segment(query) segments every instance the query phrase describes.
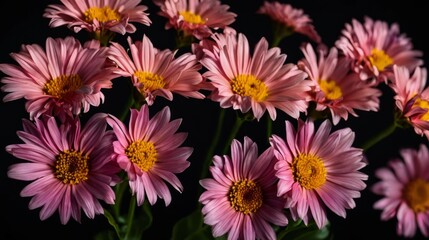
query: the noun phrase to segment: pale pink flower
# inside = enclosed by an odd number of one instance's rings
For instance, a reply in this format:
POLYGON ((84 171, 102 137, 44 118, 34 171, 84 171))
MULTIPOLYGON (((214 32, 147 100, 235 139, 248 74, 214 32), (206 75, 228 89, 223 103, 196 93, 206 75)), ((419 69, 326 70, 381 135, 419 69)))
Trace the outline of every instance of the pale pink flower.
POLYGON ((168 187, 165 182, 171 184, 177 191, 182 192, 183 188, 181 183, 175 174, 183 172, 190 164, 187 160, 192 153, 193 149, 189 147, 179 147, 186 139, 188 133, 176 132, 181 125, 181 119, 170 121, 171 114, 169 108, 165 107, 152 118, 149 118, 149 110, 148 105, 144 104, 139 111, 132 108, 128 128, 118 119, 112 115, 106 120, 112 128, 118 140, 113 143, 115 153, 114 158, 122 169, 127 173, 132 194, 136 195, 137 205, 142 205, 146 195, 150 204, 154 205, 158 197, 164 200, 166 205, 169 205, 171 201, 171 195, 168 187))
POLYGON ((18 135, 24 143, 6 146, 6 151, 16 157, 28 161, 24 163, 19 163, 9 166, 8 177, 24 181, 32 181, 21 192, 21 197, 33 197, 28 205, 30 209, 40 208, 40 219, 45 220, 54 214, 57 209, 62 224, 66 224, 71 217, 80 223, 82 209, 86 216, 92 219, 98 214, 104 214, 103 207, 100 200, 108 204, 114 204, 115 194, 111 187, 120 180, 117 174, 121 168, 111 159, 113 152, 112 143, 114 139, 113 131, 107 131, 106 114, 98 113, 91 117, 82 130, 79 119, 58 126, 54 117, 45 117, 36 119, 34 123, 23 119, 23 131, 18 131, 18 135))
POLYGON ((334 126, 342 119, 347 120, 349 114, 357 117, 355 110, 374 111, 378 111, 379 107, 379 98, 382 94, 380 90, 369 84, 360 80, 357 74, 351 71, 350 61, 343 57, 338 57, 338 53, 336 48, 331 48, 329 52, 321 50, 316 54, 311 44, 307 43, 301 49, 305 58, 298 62, 298 67, 307 73, 309 77, 314 83, 315 86, 311 93, 312 100, 316 103, 316 111, 322 111, 329 108, 334 126))
POLYGON ((270 142, 275 155, 278 160, 275 166, 276 175, 279 179, 278 186, 278 195, 286 198, 286 207, 290 209, 294 220, 301 219, 306 224, 313 219, 319 228, 323 228, 327 222, 327 216, 326 207, 345 219, 347 209, 355 208, 354 198, 360 197, 360 192, 367 186, 363 181, 368 179, 367 175, 358 171, 366 165, 363 155, 363 150, 351 146, 354 140, 354 132, 349 128, 344 128, 331 133, 331 124, 328 119, 321 123, 316 132, 314 122, 310 120, 305 122, 299 119, 296 132, 290 121, 286 121, 286 138, 284 139, 276 135, 272 135, 270 142))
POLYGON ((396 217, 397 223, 396 230, 398 235, 410 238, 414 237, 418 228, 424 237, 429 237, 429 153, 427 147, 421 143, 419 150, 409 148, 403 149, 400 152, 402 159, 398 158, 393 159, 388 163, 388 167, 383 167, 377 170, 374 174, 381 180, 373 185, 371 189, 374 193, 383 196, 380 200, 376 201, 374 205, 374 209, 382 210, 381 216, 381 220, 386 221, 396 217))
POLYGON ((423 56, 421 51, 413 50, 413 46, 411 40, 404 34, 400 33, 399 25, 395 23, 389 26, 386 22, 378 20, 375 21, 365 16, 363 24, 354 18, 350 25, 348 22, 342 32, 342 35, 336 43, 336 45, 345 55, 353 60, 353 68, 355 72, 359 73, 362 80, 366 81, 370 81, 375 84, 389 80, 392 76, 392 67, 394 64, 407 67, 411 72, 416 67, 422 65, 423 61, 419 57, 423 56))
POLYGON ((147 10, 147 6, 138 4, 142 1, 140 0, 61 0, 62 4, 54 4, 48 5, 43 16, 51 19, 49 25, 52 27, 57 27, 65 25, 76 33, 83 29, 89 32, 102 32, 107 30, 113 32, 119 33, 123 35, 126 33, 133 33, 136 31, 136 27, 131 23, 135 22, 149 26, 152 22, 148 17, 149 14, 145 12, 147 10))
POLYGON ((29 113, 31 119, 36 118, 43 114, 47 114, 57 116, 64 120, 66 117, 80 114, 83 109, 83 113, 89 111, 90 106, 99 106, 104 100, 104 95, 100 90, 104 88, 112 88, 112 82, 110 81, 118 76, 112 72, 107 60, 107 48, 100 48, 98 41, 87 42, 83 47, 78 40, 72 37, 67 37, 63 39, 59 38, 47 38, 45 50, 40 46, 35 44, 29 45, 23 45, 20 53, 11 53, 11 56, 19 65, 7 64, 0 64, 0 71, 4 72, 7 76, 0 81, 4 84, 2 90, 9 93, 2 100, 6 102, 23 98, 27 99, 26 109, 29 113))
POLYGON ((283 25, 286 29, 288 31, 292 33, 296 32, 306 36, 316 43, 321 43, 321 38, 315 29, 312 23, 312 19, 301 9, 294 8, 289 4, 283 3, 276 1, 264 1, 263 5, 257 10, 257 13, 266 15, 279 24, 283 25))
POLYGON ((307 94, 313 82, 306 80, 307 74, 300 70, 296 65, 291 63, 285 65, 286 55, 281 53, 279 48, 268 48, 268 44, 265 38, 261 38, 254 48, 253 56, 250 52, 249 43, 244 34, 240 33, 236 36, 233 34, 226 34, 218 43, 225 44, 216 46, 220 53, 206 51, 206 56, 200 61, 207 70, 203 76, 209 79, 214 89, 209 97, 214 101, 220 102, 221 108, 227 108, 231 107, 244 113, 248 112, 251 109, 255 118, 259 120, 267 109, 272 120, 276 119, 276 108, 281 110, 295 118, 299 117, 300 112, 305 112, 308 106, 309 95, 307 94))
POLYGON ((422 136, 425 135, 429 140, 429 89, 426 85, 427 77, 427 73, 426 68, 417 67, 411 75, 410 71, 405 67, 401 67, 394 65, 393 67, 394 77, 391 82, 390 86, 394 91, 396 95, 394 97, 396 106, 408 122, 413 126, 416 133, 422 136))
POLYGON ((277 191, 276 187, 277 179, 275 176, 274 166, 275 160, 272 148, 268 148, 260 155, 258 155, 258 146, 249 138, 245 136, 243 144, 234 139, 231 145, 231 156, 226 155, 222 156, 214 156, 213 160, 214 166, 209 167, 213 178, 201 179, 200 182, 201 186, 207 190, 201 194, 199 200, 203 205, 202 212, 204 216, 204 223, 212 226, 212 233, 214 237, 218 237, 228 234, 228 239, 244 239, 248 240, 257 239, 276 239, 276 235, 271 225, 284 226, 289 222, 283 212, 284 202, 283 198, 277 196, 277 191))
POLYGON ((109 57, 118 67, 114 72, 126 77, 131 77, 133 84, 136 88, 143 96, 148 105, 152 105, 157 95, 163 97, 171 101, 174 93, 187 97, 202 99, 206 97, 198 91, 206 86, 199 71, 202 65, 197 61, 195 54, 187 53, 183 54, 175 59, 175 53, 168 49, 162 50, 155 48, 149 38, 144 35, 142 41, 137 41, 133 43, 129 36, 128 41, 131 57, 129 55, 122 45, 113 42, 110 48, 109 57))
POLYGON ((168 19, 168 21, 165 26, 166 29, 173 28, 179 31, 183 31, 185 35, 193 36, 198 39, 202 39, 210 36, 213 32, 213 30, 222 29, 226 27, 235 21, 236 14, 228 11, 230 6, 221 3, 219 0, 165 0, 165 2, 160 6, 161 10, 158 14, 168 19))

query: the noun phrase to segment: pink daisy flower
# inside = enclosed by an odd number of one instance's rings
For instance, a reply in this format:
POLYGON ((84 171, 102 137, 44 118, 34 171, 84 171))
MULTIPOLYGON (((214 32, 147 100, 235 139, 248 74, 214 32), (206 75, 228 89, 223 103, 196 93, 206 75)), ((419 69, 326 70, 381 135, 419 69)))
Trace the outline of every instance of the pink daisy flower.
POLYGON ((62 224, 66 224, 71 217, 80 223, 82 209, 88 218, 94 219, 95 214, 104 214, 103 207, 99 201, 103 201, 109 204, 114 204, 115 194, 111 187, 119 181, 117 174, 120 169, 111 158, 113 151, 112 143, 114 139, 113 131, 107 131, 106 114, 99 113, 92 116, 82 130, 79 119, 58 126, 54 117, 45 117, 38 119, 33 123, 27 120, 23 121, 23 131, 18 131, 18 135, 25 143, 6 146, 6 151, 16 157, 29 162, 14 164, 9 167, 8 177, 24 181, 33 181, 21 191, 21 197, 32 197, 28 208, 33 209, 41 207, 40 214, 40 219, 45 220, 54 214, 57 209, 62 224))
POLYGON ((393 66, 394 77, 390 85, 396 94, 394 97, 396 106, 408 122, 413 126, 416 133, 422 136, 425 135, 429 140, 429 89, 426 85, 427 73, 426 68, 417 67, 411 75, 410 71, 405 67, 396 66, 393 66))
POLYGON ((392 77, 392 67, 394 64, 407 67, 411 72, 416 67, 424 63, 420 58, 423 52, 414 50, 411 40, 404 35, 406 34, 400 34, 399 25, 395 23, 389 26, 387 23, 379 20, 373 21, 370 17, 365 17, 363 25, 354 18, 351 24, 346 24, 345 28, 342 32, 343 36, 335 44, 345 55, 353 60, 353 68, 355 72, 359 73, 362 80, 369 80, 376 84, 381 82, 385 82, 392 77))
POLYGON ((341 129, 331 133, 331 123, 325 119, 316 132, 314 122, 298 120, 298 128, 296 132, 290 122, 286 120, 286 139, 273 134, 270 140, 275 155, 278 160, 275 166, 276 175, 279 179, 278 186, 278 196, 286 196, 286 207, 291 209, 293 220, 302 219, 306 225, 312 218, 320 229, 326 225, 327 221, 326 207, 336 214, 344 218, 346 217, 346 209, 351 209, 355 207, 354 198, 360 197, 360 193, 367 185, 362 181, 367 180, 367 175, 358 171, 366 165, 363 155, 363 150, 351 146, 354 140, 354 132, 349 128, 341 129))
POLYGON ((309 78, 313 81, 315 86, 311 93, 312 99, 316 104, 316 111, 322 111, 329 108, 334 126, 339 122, 341 118, 347 120, 349 114, 357 117, 358 116, 354 110, 374 111, 378 111, 379 107, 379 98, 382 94, 380 90, 360 80, 356 73, 351 72, 350 63, 346 58, 339 58, 336 48, 331 48, 329 52, 324 51, 320 51, 317 57, 312 45, 308 43, 301 48, 305 58, 298 62, 298 67, 309 75, 309 78))
POLYGON ((256 45, 252 56, 250 52, 248 41, 244 34, 239 33, 237 38, 234 34, 226 34, 224 39, 218 42, 225 45, 218 45, 219 53, 206 51, 207 56, 200 61, 208 70, 202 75, 210 80, 214 89, 211 94, 210 98, 214 101, 220 102, 221 108, 227 108, 231 107, 244 113, 252 109, 254 117, 259 120, 267 109, 271 119, 275 120, 276 116, 276 107, 294 118, 299 118, 300 112, 305 112, 307 108, 309 97, 307 93, 311 88, 312 82, 306 80, 307 74, 297 68, 296 64, 285 64, 286 55, 281 53, 278 47, 268 49, 268 44, 265 38, 262 38, 256 45))
POLYGON ((4 85, 1 90, 8 93, 2 100, 6 102, 23 98, 27 99, 26 109, 29 113, 31 119, 36 118, 43 114, 58 116, 64 120, 67 116, 78 115, 82 111, 88 113, 90 106, 99 106, 104 100, 104 96, 100 89, 112 87, 112 79, 118 76, 111 71, 107 61, 107 48, 100 48, 98 41, 87 42, 83 47, 78 40, 72 37, 67 37, 63 39, 46 38, 46 51, 40 46, 35 44, 29 45, 23 45, 20 53, 12 53, 11 56, 19 65, 7 64, 0 64, 0 70, 9 76, 4 77, 1 81, 4 85))
POLYGON ((222 29, 226 27, 235 21, 236 14, 228 11, 230 6, 222 4, 220 0, 166 0, 160 7, 159 15, 169 19, 165 26, 167 30, 173 28, 182 32, 186 35, 193 36, 198 39, 208 38, 213 32, 213 30, 222 29))
POLYGON ((188 147, 179 147, 186 139, 188 133, 176 133, 181 123, 181 119, 170 121, 170 109, 166 106, 152 118, 149 118, 149 109, 147 105, 143 105, 140 111, 132 108, 128 128, 118 119, 112 115, 106 120, 112 128, 118 140, 113 143, 115 153, 114 158, 122 169, 128 174, 129 184, 133 195, 136 195, 137 205, 142 205, 146 195, 151 205, 154 205, 158 197, 164 199, 166 206, 170 204, 171 200, 171 195, 168 187, 165 182, 171 184, 177 191, 181 192, 183 188, 181 183, 175 174, 183 172, 190 164, 187 160, 192 153, 192 148, 188 147))
POLYGON ((257 10, 257 13, 265 15, 269 17, 274 21, 279 32, 274 34, 282 34, 282 32, 285 34, 299 33, 306 36, 316 43, 321 43, 321 38, 315 29, 312 23, 312 19, 301 9, 294 8, 289 4, 282 3, 277 1, 264 1, 263 5, 257 10))
POLYGON ((199 71, 201 67, 194 54, 188 53, 182 54, 179 58, 174 58, 175 53, 168 49, 161 51, 155 48, 149 38, 144 35, 142 41, 137 41, 133 43, 129 36, 128 41, 132 58, 128 54, 122 45, 113 42, 110 48, 109 57, 118 67, 114 72, 126 77, 131 77, 133 84, 136 88, 143 96, 148 105, 152 105, 156 96, 161 96, 169 100, 173 100, 173 92, 186 97, 190 97, 200 99, 206 98, 203 94, 198 91, 206 86, 199 71))
POLYGON ((397 221, 397 225, 396 229, 398 235, 410 238, 414 237, 418 228, 425 237, 429 237, 429 153, 427 147, 421 143, 419 150, 411 149, 402 149, 400 152, 402 159, 397 158, 389 162, 388 167, 384 167, 377 170, 375 174, 381 180, 374 184, 371 189, 374 193, 382 196, 383 198, 374 203, 374 209, 382 210, 381 216, 381 220, 386 221, 396 217, 397 221))
POLYGON ((213 160, 214 166, 209 167, 214 179, 204 179, 200 180, 201 186, 207 190, 201 194, 199 200, 203 205, 202 212, 204 216, 204 223, 212 226, 212 233, 214 237, 219 237, 228 233, 228 239, 276 239, 276 235, 271 225, 284 226, 289 222, 283 212, 284 200, 277 196, 277 191, 276 186, 277 180, 275 176, 274 167, 275 160, 272 148, 268 148, 262 154, 258 156, 258 147, 250 138, 244 137, 244 145, 234 139, 231 145, 231 156, 214 156, 213 160))
POLYGON ((130 22, 140 23, 148 26, 152 23, 148 16, 149 14, 145 12, 148 8, 144 5, 138 5, 142 0, 61 0, 62 4, 54 4, 48 5, 43 16, 51 19, 49 25, 52 27, 57 27, 65 25, 76 33, 83 29, 89 32, 95 32, 102 33, 107 30, 113 32, 119 33, 123 35, 126 33, 133 33, 136 31, 136 27, 130 22))

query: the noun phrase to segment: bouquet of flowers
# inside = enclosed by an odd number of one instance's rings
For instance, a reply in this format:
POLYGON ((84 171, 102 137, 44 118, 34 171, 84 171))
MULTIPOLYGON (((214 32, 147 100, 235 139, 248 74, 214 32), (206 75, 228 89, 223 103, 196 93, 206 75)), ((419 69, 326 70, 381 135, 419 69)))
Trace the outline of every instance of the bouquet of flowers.
MULTIPOLYGON (((379 230, 382 236, 405 238, 429 237, 429 95, 423 49, 417 47, 396 21, 388 21, 374 13, 364 11, 358 16, 343 15, 344 22, 329 18, 339 30, 326 32, 328 20, 322 21, 331 3, 308 3, 267 0, 252 1, 194 0, 51 0, 28 4, 34 8, 26 27, 39 34, 35 42, 17 38, 0 62, 2 107, 8 125, 18 127, 5 129, 3 166, 6 207, 14 206, 4 214, 6 239, 20 239, 39 235, 70 239, 303 239, 361 239, 366 233, 353 232, 364 226, 379 230), (22 231, 17 225, 41 227, 33 232, 22 231), (362 204, 372 212, 368 217, 357 211, 362 204)), ((421 8, 428 7, 427 3, 419 3, 421 8)))

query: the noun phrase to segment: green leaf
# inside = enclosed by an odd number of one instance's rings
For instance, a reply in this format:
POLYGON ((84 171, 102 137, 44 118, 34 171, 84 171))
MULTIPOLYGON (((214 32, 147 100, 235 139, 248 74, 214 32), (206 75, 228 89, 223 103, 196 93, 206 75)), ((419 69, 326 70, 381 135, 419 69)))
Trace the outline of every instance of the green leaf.
POLYGON ((106 209, 104 209, 104 215, 108 221, 109 223, 114 229, 118 237, 120 238, 120 236, 121 236, 119 227, 114 218, 112 214, 106 209))
POLYGON ((174 225, 172 233, 172 240, 180 240, 187 239, 188 236, 190 236, 195 233, 203 230, 203 217, 200 208, 196 208, 192 213, 186 216, 181 219, 174 225))
POLYGON ((283 239, 286 240, 305 240, 309 239, 320 240, 327 240, 331 238, 330 229, 330 224, 328 223, 324 228, 320 229, 317 226, 314 222, 310 223, 309 223, 307 227, 303 222, 299 221, 298 222, 294 222, 290 223, 287 227, 280 231, 277 235, 279 240, 283 239))

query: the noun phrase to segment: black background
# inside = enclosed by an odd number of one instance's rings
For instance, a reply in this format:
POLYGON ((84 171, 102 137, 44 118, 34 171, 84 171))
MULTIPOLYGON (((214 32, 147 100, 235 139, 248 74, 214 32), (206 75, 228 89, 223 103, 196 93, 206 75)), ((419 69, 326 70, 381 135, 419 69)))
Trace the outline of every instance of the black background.
MULTIPOLYGON (((219 111, 218 104, 207 100, 188 99, 175 95, 174 102, 168 102, 158 97, 155 104, 151 109, 152 114, 162 107, 167 105, 171 107, 173 119, 184 118, 179 131, 189 132, 188 139, 184 145, 194 147, 194 152, 190 158, 191 166, 179 176, 184 186, 184 192, 180 194, 172 190, 172 203, 167 208, 161 199, 152 208, 154 219, 152 228, 145 232, 145 239, 168 239, 171 233, 171 227, 174 222, 191 211, 200 189, 198 184, 200 168, 214 131, 219 111)), ((428 61, 429 47, 429 37, 427 36, 429 3, 425 1, 371 1, 367 0, 343 1, 323 1, 297 0, 286 2, 297 8, 301 8, 314 20, 314 24, 324 43, 330 48, 340 35, 345 23, 354 18, 361 20, 366 16, 392 23, 399 23, 401 31, 412 39, 415 48, 424 52, 425 68, 428 61)), ((101 214, 92 221, 83 215, 81 224, 72 220, 66 225, 61 225, 57 214, 44 221, 39 220, 39 209, 33 210, 28 209, 29 198, 20 198, 19 193, 27 183, 7 178, 7 166, 21 161, 2 150, 0 150, 0 198, 2 210, 0 214, 0 239, 91 239, 94 234, 110 226, 101 214)), ((0 63, 15 63, 8 54, 12 52, 19 52, 20 45, 35 43, 44 46, 47 37, 63 37, 71 35, 83 40, 89 36, 83 31, 76 34, 64 27, 51 29, 48 25, 49 20, 41 16, 48 4, 60 2, 52 0, 43 0, 33 1, 15 0, 8 3, 8 7, 1 7, 0 63)), ((380 211, 372 209, 372 205, 380 197, 373 195, 367 187, 362 193, 362 198, 356 199, 357 207, 347 211, 347 219, 342 218, 330 213, 328 217, 332 224, 335 239, 400 239, 395 232, 396 224, 394 220, 383 222, 379 221, 380 211)), ((247 36, 252 47, 263 36, 271 41, 271 31, 268 17, 254 13, 262 5, 262 0, 224 0, 223 3, 230 5, 230 10, 238 14, 237 19, 231 26, 247 36)), ((427 144, 427 140, 415 134, 412 129, 398 129, 395 133, 368 151, 367 156, 369 163, 362 171, 369 175, 368 186, 375 182, 374 170, 385 165, 388 160, 398 156, 399 149, 406 147, 416 147, 421 143, 427 144)), ((359 146, 375 133, 385 127, 392 121, 393 95, 388 87, 380 86, 384 93, 381 100, 381 108, 379 112, 359 112, 359 118, 352 117, 346 122, 342 121, 334 128, 351 127, 356 133, 355 146, 359 146)), ((0 114, 2 118, 1 143, 2 149, 7 145, 21 142, 16 135, 16 131, 22 129, 21 119, 28 117, 24 107, 24 99, 0 104, 0 114)), ((130 36, 135 40, 141 40, 142 34, 147 34, 157 48, 164 49, 174 47, 174 30, 164 31, 165 19, 157 15, 158 8, 149 1, 143 1, 149 8, 150 17, 153 23, 150 27, 136 24, 138 31, 130 36)), ((120 114, 127 98, 126 79, 115 79, 113 83, 113 89, 105 90, 106 100, 101 107, 92 107, 89 113, 83 115, 83 119, 98 111, 120 114)), ((294 63, 302 57, 298 48, 302 41, 309 41, 306 37, 296 34, 281 43, 282 52, 288 55, 287 62, 294 63)), ((267 146, 264 137, 263 121, 261 125, 250 123, 244 125, 238 136, 240 142, 246 134, 259 144, 261 152, 267 146)), ((279 112, 278 120, 274 123, 273 133, 284 136, 284 121, 287 117, 279 112)), ((229 108, 225 121, 225 133, 229 128, 235 115, 229 108)), ((125 43, 126 36, 118 36, 115 40, 125 43)), ((416 239, 421 237, 421 233, 416 233, 416 239)), ((3 98, 5 93, 1 92, 3 98)))

